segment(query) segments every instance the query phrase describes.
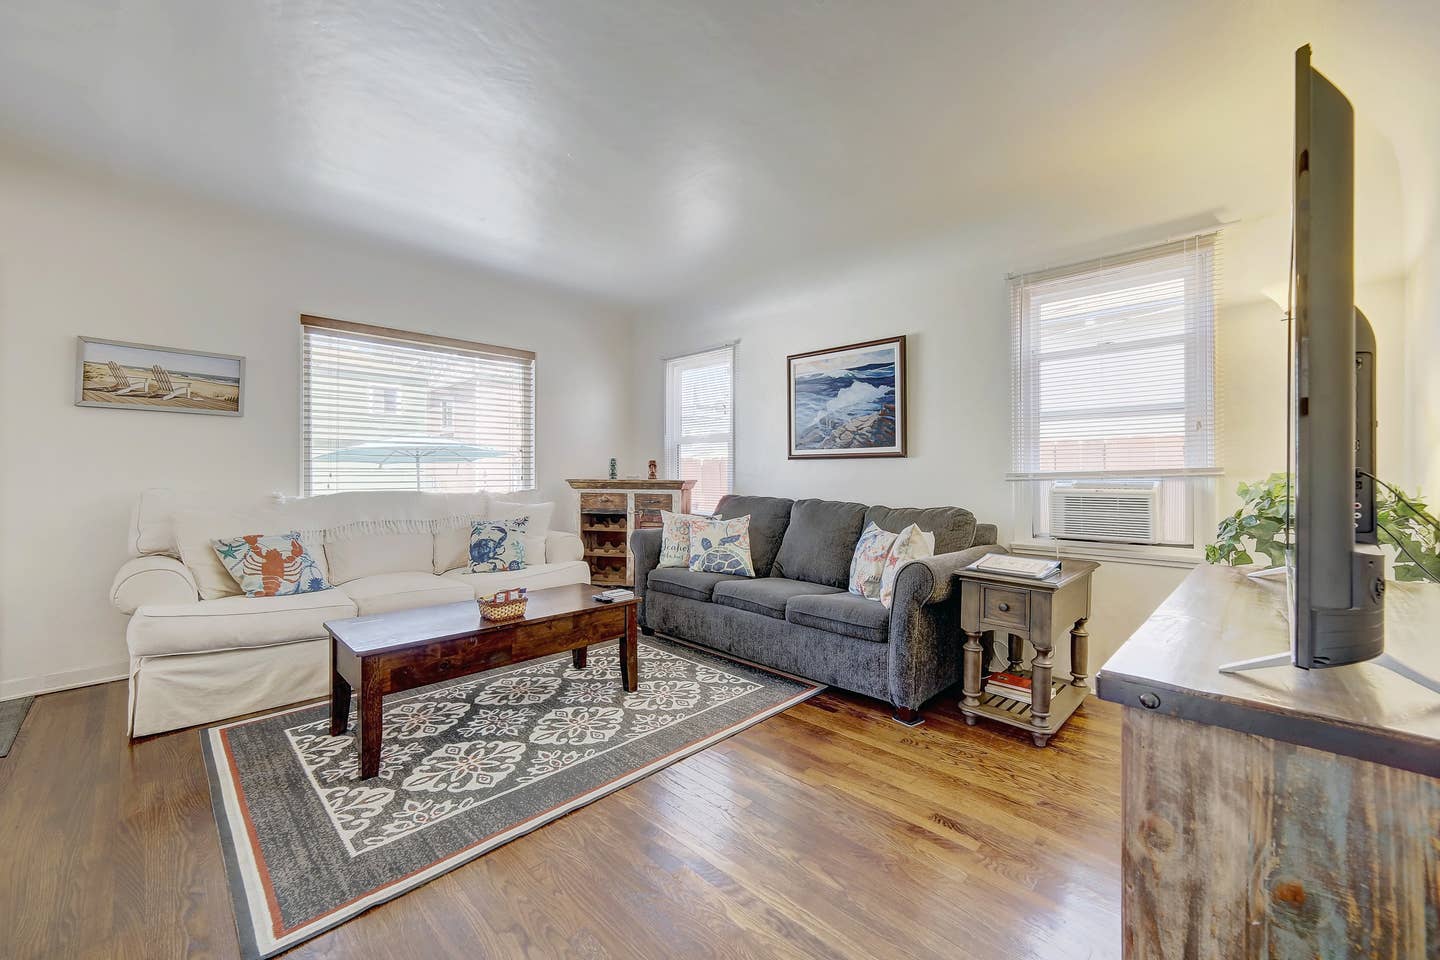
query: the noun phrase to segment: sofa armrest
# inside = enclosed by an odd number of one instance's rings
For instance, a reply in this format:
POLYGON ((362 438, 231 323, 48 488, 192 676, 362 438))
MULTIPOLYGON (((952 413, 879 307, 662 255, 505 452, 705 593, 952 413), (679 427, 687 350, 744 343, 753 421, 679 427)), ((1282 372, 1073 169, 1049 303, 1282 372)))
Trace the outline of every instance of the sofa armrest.
POLYGON ((657 567, 659 561, 662 537, 662 530, 658 528, 637 529, 631 536, 631 549, 634 565, 634 590, 640 601, 639 620, 642 626, 646 626, 644 602, 648 574, 657 567))
POLYGON ((986 554, 1009 552, 995 544, 981 544, 967 549, 920 559, 907 564, 897 576, 892 611, 907 603, 921 605, 938 603, 950 598, 956 591, 956 573, 986 554))
POLYGON ((577 534, 564 531, 551 531, 546 534, 545 551, 545 562, 552 563, 580 560, 584 559, 584 550, 583 543, 577 534))
POLYGON ((192 574, 180 561, 164 556, 145 556, 127 561, 116 574, 110 590, 110 598, 113 605, 125 614, 133 614, 140 606, 148 604, 176 604, 196 602, 199 598, 198 586, 192 574))
POLYGON ((889 683, 892 703, 897 707, 918 710, 925 701, 960 677, 959 606, 956 573, 985 554, 1007 551, 995 544, 983 544, 971 548, 910 562, 897 575, 890 619, 890 648, 889 683))

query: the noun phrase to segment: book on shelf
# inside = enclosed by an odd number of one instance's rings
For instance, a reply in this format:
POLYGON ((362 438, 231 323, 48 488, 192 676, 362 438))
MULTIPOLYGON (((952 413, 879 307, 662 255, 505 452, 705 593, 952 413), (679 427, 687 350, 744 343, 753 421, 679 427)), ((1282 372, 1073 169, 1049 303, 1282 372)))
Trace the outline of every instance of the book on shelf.
POLYGON ((992 553, 981 557, 968 565, 967 569, 996 574, 1039 580, 1049 578, 1061 569, 1061 561, 1054 559, 1015 556, 1010 554, 998 554, 992 553))
MULTIPOLYGON (((982 685, 982 692, 1024 702, 1031 702, 1033 698, 1033 688, 1032 677, 1027 673, 1016 673, 1005 671, 997 671, 986 676, 982 685)), ((1065 683, 1052 679, 1052 697, 1060 691, 1065 683)))

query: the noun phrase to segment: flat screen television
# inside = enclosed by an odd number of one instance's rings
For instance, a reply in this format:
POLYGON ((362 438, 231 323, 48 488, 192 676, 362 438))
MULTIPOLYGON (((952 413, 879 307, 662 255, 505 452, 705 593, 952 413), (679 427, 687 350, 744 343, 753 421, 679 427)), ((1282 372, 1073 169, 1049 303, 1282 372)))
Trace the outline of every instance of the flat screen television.
POLYGON ((1296 51, 1293 196, 1288 470, 1294 503, 1286 570, 1290 601, 1291 652, 1222 666, 1224 673, 1290 662, 1303 669, 1334 667, 1374 658, 1383 654, 1385 565, 1376 537, 1375 494, 1375 340, 1369 321, 1354 305, 1354 117, 1350 101, 1312 65, 1309 45, 1296 51))
POLYGON ((1330 667, 1371 659, 1382 652, 1384 632, 1384 559, 1376 538, 1374 473, 1375 433, 1375 342, 1370 323, 1354 305, 1354 117, 1350 101, 1312 65, 1307 45, 1296 52, 1293 230, 1294 242, 1290 408, 1292 445, 1290 474, 1295 484, 1290 570, 1293 663, 1302 668, 1330 667))

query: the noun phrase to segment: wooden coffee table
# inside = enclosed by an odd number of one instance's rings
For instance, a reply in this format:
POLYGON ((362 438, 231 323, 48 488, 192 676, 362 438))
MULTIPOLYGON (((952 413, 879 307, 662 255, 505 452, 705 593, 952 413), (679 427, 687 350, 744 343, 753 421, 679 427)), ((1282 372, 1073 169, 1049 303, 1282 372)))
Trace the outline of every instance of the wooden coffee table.
POLYGON ((584 584, 529 591, 525 617, 503 622, 484 621, 475 600, 327 622, 325 626, 331 637, 332 688, 330 734, 336 736, 346 733, 352 691, 359 690, 357 737, 360 747, 360 780, 378 775, 382 740, 382 699, 386 695, 571 649, 575 668, 585 667, 588 646, 619 638, 621 679, 624 690, 634 693, 638 684, 637 598, 604 605, 591 599, 599 588, 584 584))

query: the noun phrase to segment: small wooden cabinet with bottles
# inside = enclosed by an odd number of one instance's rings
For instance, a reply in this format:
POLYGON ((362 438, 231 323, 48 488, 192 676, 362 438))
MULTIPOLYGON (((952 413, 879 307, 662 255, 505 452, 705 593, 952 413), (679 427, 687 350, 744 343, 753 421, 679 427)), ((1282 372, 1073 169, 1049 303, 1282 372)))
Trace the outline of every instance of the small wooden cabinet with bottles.
POLYGON ((690 507, 689 501, 694 480, 645 480, 572 479, 567 481, 578 493, 578 529, 585 551, 585 560, 590 566, 592 584, 608 586, 634 586, 634 565, 629 546, 630 535, 634 530, 661 527, 660 512, 687 513, 690 507))

